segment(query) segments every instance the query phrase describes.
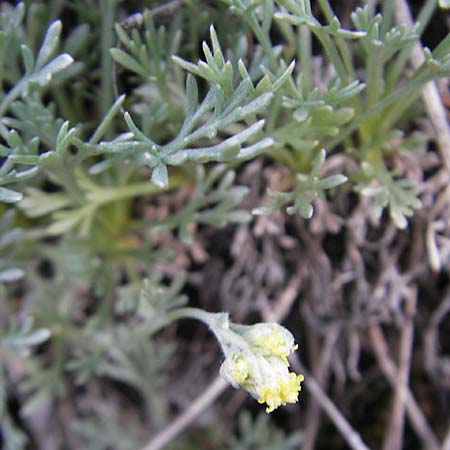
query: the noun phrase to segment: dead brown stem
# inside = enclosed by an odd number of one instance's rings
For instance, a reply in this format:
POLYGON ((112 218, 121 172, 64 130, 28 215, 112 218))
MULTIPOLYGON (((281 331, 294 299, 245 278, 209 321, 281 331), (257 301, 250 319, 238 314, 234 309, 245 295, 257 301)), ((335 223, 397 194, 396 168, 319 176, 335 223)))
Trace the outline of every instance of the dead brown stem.
POLYGON ((449 425, 447 433, 443 443, 442 448, 441 450, 450 450, 450 425, 449 425))
MULTIPOLYGON (((428 326, 425 332, 425 366, 429 374, 434 378, 438 376, 440 369, 445 374, 445 365, 442 364, 439 357, 439 326, 442 321, 450 312, 450 293, 448 293, 437 309, 433 312, 428 326)), ((441 377, 442 379, 442 372, 441 377)))
MULTIPOLYGON (((337 340, 339 336, 339 326, 333 326, 327 333, 325 337, 325 341, 321 352, 319 361, 313 371, 317 381, 320 386, 324 387, 327 381, 332 354, 337 340)), ((314 450, 320 422, 321 412, 320 406, 316 399, 312 398, 308 405, 305 432, 305 438, 303 446, 303 450, 314 450)))
MULTIPOLYGON (((410 389, 406 387, 406 399, 405 397, 406 410, 411 424, 426 450, 439 450, 439 443, 433 431, 429 425, 424 415, 420 409, 410 389)), ((369 327, 369 331, 371 342, 379 364, 384 374, 391 385, 395 387, 397 384, 398 369, 389 356, 388 346, 380 326, 372 323, 369 327)))
MULTIPOLYGON (((428 82, 423 89, 422 96, 426 110, 429 117, 436 132, 436 136, 437 144, 442 161, 450 175, 450 127, 448 123, 446 110, 441 100, 437 86, 435 82, 428 82)), ((395 14, 397 22, 405 24, 412 28, 413 21, 410 9, 406 0, 396 0, 395 5, 395 14)), ((411 63, 415 69, 419 68, 425 60, 424 49, 420 41, 417 41, 411 52, 411 63)))
POLYGON ((197 418, 202 413, 221 395, 228 385, 224 379, 218 376, 206 389, 200 396, 195 399, 187 409, 164 429, 159 433, 147 444, 140 450, 161 450, 197 418))
POLYGON ((402 329, 400 345, 399 368, 392 410, 383 445, 383 450, 391 450, 402 449, 403 443, 405 409, 409 378, 411 363, 411 357, 413 345, 414 327, 413 318, 415 314, 417 297, 417 289, 413 288, 410 295, 405 297, 406 314, 402 329))
POLYGON ((315 379, 306 369, 300 361, 297 354, 293 354, 291 359, 292 365, 295 370, 304 374, 306 387, 337 428, 343 438, 352 450, 370 450, 364 442, 359 434, 354 429, 332 401, 331 400, 322 389, 315 379))

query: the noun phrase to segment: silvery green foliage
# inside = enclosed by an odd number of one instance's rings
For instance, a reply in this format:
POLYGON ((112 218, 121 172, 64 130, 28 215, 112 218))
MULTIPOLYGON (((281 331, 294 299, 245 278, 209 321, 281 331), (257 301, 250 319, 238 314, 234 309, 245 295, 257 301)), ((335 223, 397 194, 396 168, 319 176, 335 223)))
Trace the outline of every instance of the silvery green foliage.
MULTIPOLYGON (((167 165, 178 166, 190 161, 201 162, 240 162, 256 156, 274 142, 269 138, 256 139, 264 124, 264 120, 257 121, 240 132, 224 139, 219 143, 201 147, 190 147, 201 139, 213 140, 220 131, 224 131, 232 125, 252 117, 266 108, 272 96, 271 85, 253 86, 243 63, 238 64, 241 80, 237 86, 234 85, 235 72, 230 61, 225 61, 215 30, 211 27, 210 32, 212 44, 212 51, 206 43, 202 44, 206 61, 201 61, 196 65, 174 56, 174 61, 186 70, 207 80, 212 86, 204 99, 200 101, 196 79, 191 76, 187 77, 185 92, 186 98, 186 116, 176 137, 166 145, 159 145, 142 133, 134 123, 128 113, 124 116, 134 140, 124 140, 119 143, 101 143, 102 150, 114 153, 121 149, 133 147, 133 158, 137 158, 153 169, 151 180, 158 187, 167 188, 169 184, 167 165), (244 147, 244 144, 253 140, 252 144, 244 147)), ((112 55, 120 62, 117 52, 112 55)))
MULTIPOLYGON (((42 156, 38 153, 39 141, 37 136, 25 142, 15 128, 26 113, 17 100, 21 98, 29 98, 32 91, 40 90, 52 83, 56 75, 70 66, 74 60, 67 52, 55 56, 60 39, 61 29, 61 21, 55 21, 49 27, 37 55, 24 43, 11 48, 14 33, 20 30, 25 12, 24 3, 19 3, 15 10, 3 16, 1 21, 3 26, 0 32, 0 59, 2 66, 0 78, 0 83, 12 83, 13 87, 2 95, 0 99, 0 114, 2 121, 0 133, 7 145, 0 145, 0 154, 3 158, 3 162, 0 168, 0 200, 9 203, 14 203, 21 200, 23 194, 2 186, 9 184, 24 181, 36 174, 42 161, 42 156), (21 74, 17 71, 16 53, 20 53, 24 70, 21 74), (9 110, 18 117, 18 121, 5 115, 9 110)), ((20 132, 23 125, 17 127, 20 132)), ((41 108, 46 111, 42 105, 37 106, 41 108)))
MULTIPOLYGON (((184 89, 179 85, 181 73, 174 68, 169 57, 180 48, 180 33, 173 28, 156 27, 149 12, 143 15, 143 37, 137 30, 116 26, 121 47, 110 50, 115 61, 142 78, 142 88, 136 89, 137 96, 150 96, 154 105, 156 91, 163 109, 143 114, 142 107, 136 109, 143 120, 144 132, 134 121, 130 112, 123 117, 130 131, 107 141, 101 141, 125 98, 120 96, 87 142, 76 137, 77 130, 50 116, 44 120, 52 112, 37 101, 33 104, 28 98, 13 102, 31 87, 49 83, 55 74, 73 61, 66 52, 48 62, 57 47, 61 24, 55 21, 50 27, 35 61, 31 51, 23 46, 21 52, 25 74, 13 91, 6 95, 3 109, 10 109, 22 121, 29 120, 28 135, 35 125, 35 136, 26 142, 15 129, 8 132, 3 152, 7 157, 2 168, 4 185, 33 176, 42 169, 52 174, 77 203, 83 195, 83 182, 69 174, 83 161, 103 155, 104 161, 92 166, 92 174, 107 169, 117 160, 136 166, 147 166, 152 169, 151 182, 163 190, 169 186, 169 166, 180 166, 192 161, 199 163, 214 162, 237 163, 254 158, 264 152, 289 167, 296 181, 311 175, 305 172, 321 148, 331 150, 359 129, 366 137, 357 150, 363 163, 373 146, 379 144, 378 135, 394 126, 407 106, 416 99, 421 86, 429 80, 447 74, 449 70, 448 38, 432 52, 427 50, 427 61, 407 83, 397 88, 411 45, 419 38, 420 28, 390 27, 380 14, 371 17, 368 8, 358 8, 352 15, 354 30, 343 29, 330 9, 324 11, 328 23, 322 24, 313 16, 309 1, 267 1, 259 2, 229 0, 230 9, 243 18, 257 38, 255 57, 262 65, 248 69, 243 59, 226 59, 214 27, 210 28, 211 45, 203 43, 204 60, 194 64, 176 56, 172 58, 181 68, 189 72, 184 89), (300 27, 307 27, 319 39, 337 74, 322 92, 311 85, 310 69, 300 61, 300 73, 293 62, 288 66, 281 55, 281 47, 271 45, 269 31, 278 22, 287 36, 291 35, 300 27), (180 127, 169 142, 160 144, 145 132, 157 124, 149 115, 178 122, 180 127), (360 47, 365 56, 365 80, 357 80, 351 57, 352 47, 360 47), (195 77, 205 79, 210 87, 201 101, 195 77), (54 140, 54 149, 37 155, 39 142, 51 145, 54 140), (184 96, 186 116, 180 118, 177 104, 184 96), (75 159, 65 153, 72 144, 78 149, 75 159), (267 114, 271 121, 254 119, 257 114, 267 114), (18 164, 29 167, 19 172, 13 167, 18 164), (279 100, 287 113, 279 109, 279 100), (28 113, 37 107, 35 115, 28 113)), ((56 223, 48 231, 55 235, 78 226, 82 235, 88 233, 99 207, 91 207, 72 212, 55 212, 56 223)), ((402 209, 416 208, 420 203, 410 197, 406 203, 393 192, 384 196, 387 201, 378 202, 376 207, 389 205, 393 217, 400 217, 402 209)), ((18 201, 24 194, 1 187, 5 201, 18 201)), ((49 198, 41 196, 63 210, 71 203, 67 198, 49 198)), ((11 16, 18 26, 23 17, 23 6, 19 5, 11 16)), ((24 207, 39 200, 39 191, 30 191, 24 207)), ((377 168, 372 176, 379 180, 383 177, 377 168)), ((281 204, 286 196, 282 191, 276 201, 281 204)), ((5 124, 15 124, 6 117, 5 124)), ((406 222, 397 220, 397 226, 406 222)))
POLYGON ((305 176, 298 174, 296 180, 296 185, 293 191, 289 192, 280 192, 269 190, 268 194, 271 200, 269 205, 256 208, 251 212, 256 215, 270 214, 286 204, 293 204, 286 208, 287 213, 291 215, 297 213, 307 219, 312 217, 314 209, 312 203, 316 197, 323 196, 325 190, 333 189, 348 180, 344 175, 338 174, 322 178, 319 178, 319 171, 325 159, 325 151, 321 150, 315 159, 309 175, 305 176))
POLYGON ((235 179, 235 175, 234 171, 226 171, 226 165, 218 165, 206 175, 201 165, 197 171, 197 180, 195 192, 189 205, 165 219, 154 221, 150 223, 156 229, 177 229, 179 238, 184 242, 188 243, 192 242, 192 236, 188 226, 194 224, 204 224, 217 227, 222 227, 229 223, 245 223, 251 220, 250 214, 243 210, 237 209, 248 191, 247 187, 233 185, 235 179))

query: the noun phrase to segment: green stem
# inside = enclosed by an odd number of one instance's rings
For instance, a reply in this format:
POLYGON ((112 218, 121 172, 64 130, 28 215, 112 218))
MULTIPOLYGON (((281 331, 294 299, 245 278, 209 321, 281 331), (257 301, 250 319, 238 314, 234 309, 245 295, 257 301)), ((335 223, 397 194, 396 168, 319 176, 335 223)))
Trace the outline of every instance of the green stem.
POLYGON ((329 23, 335 16, 335 15, 328 1, 329 0, 318 0, 319 5, 327 20, 329 23))
POLYGON ((0 104, 0 117, 4 115, 7 110, 12 102, 21 95, 22 90, 24 89, 26 84, 27 78, 22 78, 15 86, 14 88, 10 90, 6 96, 5 96, 0 104))
MULTIPOLYGON (((339 50, 343 63, 347 72, 353 80, 355 76, 352 62, 351 61, 350 53, 349 49, 344 40, 341 36, 337 36, 336 39, 337 46, 339 50)), ((328 0, 319 0, 319 5, 326 18, 329 23, 335 16, 334 12, 331 7, 328 0)))
POLYGON ((382 122, 380 129, 383 130, 391 130, 396 122, 399 120, 404 113, 406 111, 418 100, 421 94, 421 90, 417 90, 419 91, 414 92, 402 101, 397 102, 391 106, 388 110, 383 113, 383 117, 382 122))
POLYGON ((318 27, 313 27, 312 30, 320 41, 336 71, 336 72, 344 86, 348 81, 348 75, 344 64, 333 42, 327 33, 318 27))
MULTIPOLYGON (((142 183, 138 183, 126 186, 122 186, 114 188, 105 188, 86 194, 89 200, 98 204, 98 206, 107 203, 135 197, 145 194, 154 194, 166 191, 159 188, 148 182, 144 182, 142 183)), ((184 183, 187 180, 182 175, 174 174, 170 179, 170 190, 172 190, 184 183)))
POLYGON ((279 66, 274 55, 273 50, 272 44, 270 38, 263 31, 261 27, 252 14, 251 16, 246 15, 247 21, 250 26, 255 34, 263 49, 269 61, 270 69, 272 72, 276 73, 279 67, 279 66))
POLYGON ((309 28, 305 25, 300 25, 299 28, 298 57, 299 58, 302 71, 303 90, 303 94, 306 98, 311 91, 312 85, 312 64, 311 57, 312 53, 311 36, 311 32, 309 28))
MULTIPOLYGON (((391 91, 403 72, 406 65, 410 57, 412 49, 416 42, 412 42, 403 48, 403 49, 396 58, 395 62, 392 67, 388 72, 386 76, 386 92, 391 91)), ((418 36, 421 36, 431 17, 436 7, 438 0, 427 0, 416 20, 420 25, 417 29, 418 36)))
POLYGON ((375 43, 371 42, 369 45, 369 49, 367 63, 367 85, 366 89, 367 95, 367 108, 374 106, 381 96, 383 88, 383 64, 382 57, 383 47, 375 43))
POLYGON ((3 94, 3 84, 4 78, 5 60, 6 40, 4 36, 0 38, 0 96, 4 95, 3 94))
POLYGON ((67 120, 72 124, 78 123, 79 115, 77 115, 72 100, 69 96, 67 92, 67 88, 60 86, 55 86, 53 89, 55 100, 58 106, 58 110, 60 111, 60 116, 67 120))
POLYGON ((282 106, 283 96, 278 92, 275 96, 272 101, 272 105, 268 112, 265 126, 266 132, 269 135, 275 129, 278 117, 282 106))
POLYGON ((188 318, 198 320, 203 322, 212 328, 214 321, 214 313, 210 313, 198 308, 188 307, 183 308, 179 308, 169 312, 166 316, 168 321, 170 322, 184 318, 188 318))
POLYGON ((123 102, 125 98, 125 95, 120 95, 115 101, 106 114, 89 141, 89 144, 97 144, 100 140, 106 133, 111 124, 112 119, 120 109, 123 102))
POLYGON ((110 324, 112 321, 112 310, 114 290, 113 284, 112 273, 112 268, 107 269, 109 270, 105 270, 105 274, 103 282, 106 283, 100 304, 98 317, 99 319, 99 324, 110 324))
POLYGON ((356 118, 354 122, 341 132, 337 137, 326 143, 325 147, 331 150, 339 144, 361 126, 366 121, 387 107, 399 101, 403 97, 407 99, 413 94, 419 92, 425 83, 430 80, 430 74, 423 74, 422 76, 411 79, 409 83, 403 86, 390 95, 385 97, 371 108, 357 118, 356 118))
POLYGON ((109 51, 114 45, 114 39, 113 28, 114 24, 117 0, 101 0, 100 5, 101 15, 102 19, 101 24, 101 80, 100 97, 101 113, 102 117, 107 113, 113 101, 112 76, 112 58, 109 51))
POLYGON ((394 0, 384 0, 382 3, 382 14, 383 20, 381 24, 380 32, 380 36, 384 38, 385 35, 392 26, 393 22, 394 4, 394 0))
POLYGON ((218 340, 225 354, 238 350, 250 353, 252 352, 247 342, 236 332, 229 328, 229 323, 223 322, 223 319, 226 313, 210 313, 198 308, 187 307, 174 310, 166 314, 166 317, 169 323, 175 320, 187 318, 199 320, 207 324, 218 340))

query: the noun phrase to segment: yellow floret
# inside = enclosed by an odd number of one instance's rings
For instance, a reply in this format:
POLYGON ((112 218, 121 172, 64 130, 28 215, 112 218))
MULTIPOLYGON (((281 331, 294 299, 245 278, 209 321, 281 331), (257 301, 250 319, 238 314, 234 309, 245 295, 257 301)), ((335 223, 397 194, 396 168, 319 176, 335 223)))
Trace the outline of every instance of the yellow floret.
POLYGON ((249 369, 248 364, 245 359, 241 356, 239 356, 234 359, 230 372, 232 376, 236 382, 237 383, 241 385, 245 382, 249 375, 249 369))
POLYGON ((285 337, 279 329, 278 325, 274 323, 273 332, 260 336, 256 339, 257 345, 267 350, 272 354, 280 358, 287 363, 287 357, 294 351, 298 348, 298 345, 288 345, 285 337))
POLYGON ((260 395, 258 402, 267 404, 266 412, 270 413, 281 405, 285 405, 287 403, 296 403, 298 400, 298 394, 301 389, 300 384, 304 379, 303 375, 298 375, 290 372, 288 377, 279 380, 277 384, 270 386, 264 386, 261 388, 260 395))
POLYGON ((298 400, 298 395, 301 388, 300 384, 304 380, 304 376, 302 374, 298 375, 291 372, 288 378, 281 380, 280 384, 282 393, 282 397, 284 402, 283 404, 288 403, 296 403, 298 400))
POLYGON ((260 397, 258 400, 259 403, 266 403, 267 405, 266 412, 269 413, 276 409, 282 404, 282 400, 280 386, 264 386, 261 388, 260 397))

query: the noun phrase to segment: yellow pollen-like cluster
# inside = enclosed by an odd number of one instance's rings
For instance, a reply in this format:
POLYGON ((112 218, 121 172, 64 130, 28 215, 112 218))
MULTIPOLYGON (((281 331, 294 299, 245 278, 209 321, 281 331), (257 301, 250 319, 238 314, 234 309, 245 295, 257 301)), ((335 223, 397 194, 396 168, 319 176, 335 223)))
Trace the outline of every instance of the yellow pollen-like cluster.
POLYGON ((245 382, 249 375, 249 369, 248 364, 242 356, 238 356, 233 363, 231 370, 231 374, 234 379, 237 383, 241 385, 245 382))
POLYGON ((298 348, 298 345, 293 345, 291 346, 287 345, 286 339, 280 331, 277 324, 274 324, 274 328, 272 332, 268 334, 262 335, 257 338, 257 344, 261 347, 269 351, 271 354, 280 358, 287 363, 287 357, 294 351, 298 348))
POLYGON ((291 372, 287 378, 278 380, 278 384, 271 386, 264 386, 261 388, 260 397, 258 400, 259 403, 267 403, 266 413, 270 413, 281 405, 285 405, 287 403, 293 403, 297 402, 299 393, 301 389, 300 385, 304 378, 303 375, 298 375, 291 372))

